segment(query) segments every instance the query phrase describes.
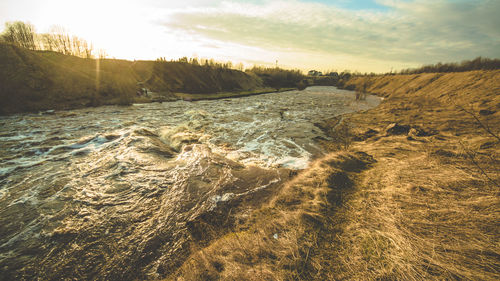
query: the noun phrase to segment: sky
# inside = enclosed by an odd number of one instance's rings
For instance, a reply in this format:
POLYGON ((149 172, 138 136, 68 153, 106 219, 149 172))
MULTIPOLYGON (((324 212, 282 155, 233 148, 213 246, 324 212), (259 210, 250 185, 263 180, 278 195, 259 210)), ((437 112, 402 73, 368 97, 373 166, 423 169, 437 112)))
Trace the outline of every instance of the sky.
POLYGON ((279 67, 307 70, 336 71, 385 72, 440 62, 455 62, 480 56, 500 59, 500 0, 288 0, 260 0, 240 1, 191 0, 175 1, 147 0, 91 0, 81 1, 59 0, 0 0, 0 24, 18 20, 29 22, 41 33, 47 32, 55 25, 62 26, 70 33, 91 41, 96 47, 105 49, 111 57, 127 59, 154 59, 161 57, 172 59, 183 57, 213 58, 220 61, 243 62, 246 66, 259 65, 275 65, 277 60, 279 67))

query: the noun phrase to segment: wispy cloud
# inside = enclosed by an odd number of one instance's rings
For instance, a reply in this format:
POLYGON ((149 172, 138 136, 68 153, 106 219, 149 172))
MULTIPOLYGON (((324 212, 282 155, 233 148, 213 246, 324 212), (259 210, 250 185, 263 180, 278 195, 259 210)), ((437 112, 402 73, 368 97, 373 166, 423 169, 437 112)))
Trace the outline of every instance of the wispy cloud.
POLYGON ((77 9, 63 0, 0 0, 0 24, 6 21, 20 20, 33 22, 40 32, 44 32, 53 24, 59 24, 119 58, 153 59, 160 56, 171 58, 196 55, 223 60, 258 62, 274 64, 277 59, 283 67, 314 68, 356 69, 362 71, 385 71, 441 61, 458 61, 480 56, 500 58, 500 0, 299 0, 196 0, 174 1, 152 0, 89 0, 77 9))
POLYGON ((169 13, 168 19, 161 23, 168 28, 191 34, 194 38, 199 37, 245 45, 256 46, 273 51, 304 52, 337 56, 343 55, 362 59, 413 64, 429 63, 439 61, 455 61, 480 55, 492 57, 500 57, 500 18, 497 14, 500 10, 500 1, 493 0, 457 1, 433 0, 400 1, 394 0, 381 0, 377 2, 387 7, 387 11, 373 10, 355 10, 317 3, 294 1, 260 1, 256 3, 226 2, 210 7, 174 11, 169 13))

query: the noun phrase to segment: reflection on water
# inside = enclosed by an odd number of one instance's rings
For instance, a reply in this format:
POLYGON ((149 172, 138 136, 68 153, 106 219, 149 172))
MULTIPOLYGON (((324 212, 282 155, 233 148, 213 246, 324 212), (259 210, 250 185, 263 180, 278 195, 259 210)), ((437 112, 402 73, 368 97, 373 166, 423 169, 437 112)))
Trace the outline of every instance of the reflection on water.
POLYGON ((63 278, 123 280, 160 278, 180 263, 189 249, 189 241, 196 237, 196 222, 207 214, 222 215, 223 206, 234 207, 249 198, 262 199, 288 177, 287 169, 304 169, 312 157, 322 152, 314 140, 327 137, 315 124, 340 114, 370 108, 378 104, 378 98, 368 97, 366 101, 354 101, 354 93, 329 87, 311 87, 306 90, 214 101, 158 103, 119 107, 114 106, 39 114, 23 114, 0 118, 0 279, 59 279, 63 278))

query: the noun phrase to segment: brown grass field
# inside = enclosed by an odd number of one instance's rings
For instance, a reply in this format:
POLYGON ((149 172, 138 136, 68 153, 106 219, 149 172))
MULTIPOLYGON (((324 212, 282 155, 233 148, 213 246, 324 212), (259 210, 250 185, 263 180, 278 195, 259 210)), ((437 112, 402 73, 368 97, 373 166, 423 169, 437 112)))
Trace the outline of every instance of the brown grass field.
MULTIPOLYGON (((500 280, 500 142, 498 138, 500 125, 500 71, 473 71, 460 73, 374 76, 353 77, 347 84, 384 97, 382 104, 375 109, 347 116, 345 123, 349 131, 342 130, 342 139, 350 139, 342 150, 335 150, 338 145, 324 144, 331 152, 314 162, 309 168, 301 172, 273 195, 270 201, 248 214, 239 214, 241 222, 233 228, 222 231, 220 237, 211 241, 208 245, 194 242, 191 255, 181 267, 167 279, 175 280, 500 280)), ((323 126, 333 136, 338 133, 328 123, 323 126)))

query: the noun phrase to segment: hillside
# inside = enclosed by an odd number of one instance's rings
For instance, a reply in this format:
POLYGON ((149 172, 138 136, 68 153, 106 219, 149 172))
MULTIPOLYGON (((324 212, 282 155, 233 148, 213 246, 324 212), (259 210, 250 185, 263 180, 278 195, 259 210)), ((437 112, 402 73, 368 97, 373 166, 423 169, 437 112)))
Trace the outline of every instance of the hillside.
POLYGON ((132 61, 109 59, 94 60, 75 57, 47 51, 31 51, 8 44, 0 44, 0 114, 4 114, 51 109, 64 109, 111 104, 128 104, 139 101, 146 102, 151 100, 136 97, 139 82, 143 82, 145 86, 153 90, 166 94, 178 92, 196 94, 202 94, 224 92, 252 91, 262 87, 262 83, 259 78, 235 70, 198 66, 190 64, 177 62, 132 61))
POLYGON ((254 76, 251 76, 243 72, 237 71, 231 69, 203 67, 186 63, 174 62, 159 62, 153 66, 152 75, 147 81, 147 85, 154 91, 162 91, 201 94, 205 94, 221 92, 226 92, 240 90, 248 90, 263 85, 257 82, 254 76))
POLYGON ((321 125, 333 137, 350 140, 342 150, 335 150, 339 145, 325 143, 325 148, 332 149, 328 155, 318 160, 286 184, 269 202, 246 217, 245 221, 233 227, 226 234, 211 242, 208 246, 194 245, 192 256, 168 279, 185 280, 471 280, 497 280, 500 276, 500 207, 499 191, 500 175, 500 142, 498 138, 500 125, 500 71, 474 71, 459 73, 406 75, 366 76, 352 78, 346 84, 382 96, 384 100, 378 108, 349 115, 343 121, 350 130, 339 130, 338 119, 321 125))

